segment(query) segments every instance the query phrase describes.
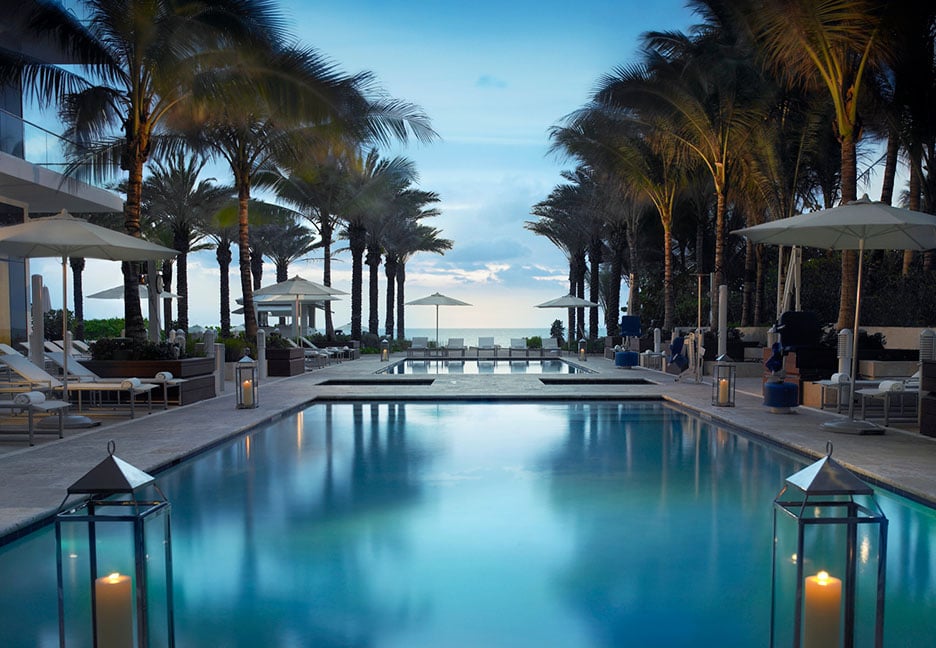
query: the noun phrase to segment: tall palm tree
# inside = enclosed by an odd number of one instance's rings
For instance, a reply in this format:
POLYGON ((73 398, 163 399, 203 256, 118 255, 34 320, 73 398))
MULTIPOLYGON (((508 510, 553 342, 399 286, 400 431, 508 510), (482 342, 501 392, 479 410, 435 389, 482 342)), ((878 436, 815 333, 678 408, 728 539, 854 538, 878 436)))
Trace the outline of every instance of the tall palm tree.
MULTIPOLYGON (((395 274, 396 282, 397 318, 397 339, 402 340, 405 336, 405 317, 404 312, 405 296, 406 264, 414 255, 420 252, 430 252, 441 254, 453 247, 453 241, 439 237, 440 230, 417 222, 409 221, 412 225, 410 231, 410 236, 404 236, 395 251, 396 262, 396 270, 395 274)), ((391 308, 388 296, 388 313, 391 308)), ((388 337, 393 333, 387 332, 388 337)))
POLYGON ((214 184, 213 179, 199 179, 206 162, 191 154, 187 155, 180 151, 163 160, 157 160, 151 175, 144 180, 142 209, 156 227, 165 227, 171 234, 171 247, 179 252, 177 258, 177 291, 180 296, 178 311, 179 328, 188 331, 188 284, 187 261, 189 253, 204 249, 200 242, 203 237, 203 224, 224 205, 230 201, 231 188, 214 184))
MULTIPOLYGON (((753 32, 773 72, 792 83, 825 88, 834 108, 833 130, 840 143, 841 161, 841 200, 843 204, 857 199, 857 144, 861 137, 863 128, 859 108, 869 73, 886 61, 893 45, 886 37, 886 10, 899 11, 899 3, 884 3, 873 0, 769 0, 759 4, 757 10, 750 13, 753 32)), ((837 328, 844 328, 854 316, 857 272, 857 255, 851 250, 842 253, 842 277, 837 328)))
MULTIPOLYGON (((140 216, 144 165, 158 147, 170 145, 163 127, 185 103, 213 91, 219 67, 226 66, 240 49, 274 39, 279 20, 269 0, 96 0, 83 3, 81 17, 67 11, 57 3, 38 0, 30 22, 30 30, 53 39, 80 62, 78 71, 32 60, 23 69, 24 89, 46 104, 57 103, 67 127, 66 139, 73 144, 71 172, 104 178, 123 170, 127 175, 127 191, 123 224, 128 235, 141 236, 140 216)), ((123 264, 126 335, 143 340, 145 333, 137 290, 139 272, 137 264, 123 264)))
POLYGON ((220 296, 219 317, 221 337, 226 338, 231 337, 230 282, 230 266, 233 259, 231 247, 237 240, 238 228, 236 221, 236 207, 230 203, 227 208, 219 211, 206 222, 202 223, 202 230, 205 236, 210 239, 215 250, 215 255, 219 268, 219 290, 220 296))

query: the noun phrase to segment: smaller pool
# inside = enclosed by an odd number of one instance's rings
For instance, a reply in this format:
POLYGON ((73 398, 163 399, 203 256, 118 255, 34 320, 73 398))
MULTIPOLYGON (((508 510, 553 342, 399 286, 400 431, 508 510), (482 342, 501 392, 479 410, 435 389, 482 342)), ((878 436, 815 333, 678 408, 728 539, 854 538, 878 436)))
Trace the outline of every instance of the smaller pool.
POLYGON ((593 373, 589 370, 574 366, 560 359, 499 359, 495 360, 461 359, 404 359, 376 372, 384 374, 413 375, 428 374, 560 374, 593 373))

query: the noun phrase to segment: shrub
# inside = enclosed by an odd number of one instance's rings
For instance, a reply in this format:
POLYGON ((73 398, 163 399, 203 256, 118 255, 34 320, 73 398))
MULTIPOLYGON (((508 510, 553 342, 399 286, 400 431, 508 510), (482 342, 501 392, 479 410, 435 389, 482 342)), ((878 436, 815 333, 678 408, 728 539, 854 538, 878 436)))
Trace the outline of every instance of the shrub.
POLYGON ((538 349, 542 348, 542 336, 532 336, 527 339, 527 347, 530 349, 538 349))
POLYGON ((256 359, 257 355, 255 345, 251 344, 243 337, 222 338, 218 341, 224 344, 225 348, 225 362, 235 362, 240 360, 244 355, 244 351, 247 350, 252 358, 256 359))
POLYGON ((104 361, 113 360, 170 360, 185 356, 183 352, 176 356, 176 347, 165 342, 156 343, 148 341, 137 341, 127 338, 103 338, 90 344, 92 359, 104 361))

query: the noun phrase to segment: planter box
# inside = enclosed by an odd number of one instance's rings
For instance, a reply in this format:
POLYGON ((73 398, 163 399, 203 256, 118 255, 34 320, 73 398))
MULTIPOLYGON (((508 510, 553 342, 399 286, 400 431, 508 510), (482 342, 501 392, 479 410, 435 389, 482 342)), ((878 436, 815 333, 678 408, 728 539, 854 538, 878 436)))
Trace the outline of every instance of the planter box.
POLYGON ((205 357, 203 358, 189 358, 177 360, 170 360, 82 361, 83 365, 101 377, 142 377, 151 378, 161 371, 167 371, 177 378, 190 378, 196 376, 214 373, 214 359, 205 357))
POLYGON ((305 372, 305 354, 303 349, 299 348, 267 348, 265 352, 265 356, 267 363, 267 375, 272 376, 289 376, 300 375, 305 372))

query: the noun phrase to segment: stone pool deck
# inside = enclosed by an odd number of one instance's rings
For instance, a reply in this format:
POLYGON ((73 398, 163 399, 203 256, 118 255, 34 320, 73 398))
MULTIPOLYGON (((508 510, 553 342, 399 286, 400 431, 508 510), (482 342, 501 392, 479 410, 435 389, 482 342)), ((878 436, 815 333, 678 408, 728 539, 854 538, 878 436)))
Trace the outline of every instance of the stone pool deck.
POLYGON ((270 420, 284 417, 317 400, 523 400, 553 399, 574 400, 661 399, 697 413, 711 421, 735 427, 813 457, 824 456, 827 441, 833 441, 835 458, 862 476, 936 507, 936 441, 912 430, 890 427, 884 436, 833 435, 820 429, 820 423, 842 417, 803 406, 790 414, 774 414, 762 405, 760 378, 739 378, 735 408, 711 406, 711 378, 706 376, 703 383, 675 382, 670 374, 642 368, 618 369, 607 359, 592 356, 584 365, 596 374, 425 374, 417 376, 375 375, 384 366, 375 355, 360 358, 290 378, 271 378, 261 383, 258 409, 236 410, 232 383, 220 397, 127 420, 107 421, 98 428, 66 431, 64 440, 48 434, 37 435, 37 446, 27 447, 25 437, 0 437, 0 537, 13 538, 47 519, 59 507, 69 485, 105 457, 108 441, 115 440, 118 456, 143 470, 154 472, 270 420), (540 378, 561 379, 562 384, 545 384, 540 378), (623 384, 629 380, 642 380, 646 384, 623 384))

